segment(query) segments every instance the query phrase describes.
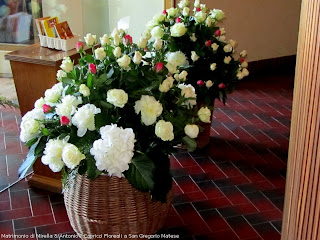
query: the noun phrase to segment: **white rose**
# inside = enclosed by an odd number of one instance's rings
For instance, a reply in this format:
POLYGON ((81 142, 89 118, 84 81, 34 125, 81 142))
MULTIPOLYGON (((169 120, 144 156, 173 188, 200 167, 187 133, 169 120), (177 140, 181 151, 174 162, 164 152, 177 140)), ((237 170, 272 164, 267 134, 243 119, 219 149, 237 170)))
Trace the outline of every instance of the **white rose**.
POLYGON ((236 77, 240 80, 244 78, 245 77, 242 71, 239 71, 236 76, 238 76, 236 77))
POLYGON ((128 55, 124 54, 122 57, 117 60, 117 62, 121 68, 127 69, 131 61, 131 59, 128 55))
POLYGON ((141 111, 141 120, 144 124, 148 126, 151 125, 156 122, 157 116, 158 118, 161 114, 163 110, 163 108, 160 102, 156 100, 153 96, 143 95, 142 95, 140 100, 136 101, 135 106, 134 106, 136 114, 139 114, 141 111))
POLYGON ((232 58, 230 56, 226 56, 224 59, 224 63, 227 64, 229 64, 231 62, 232 58))
POLYGON ((222 10, 218 9, 214 9, 210 11, 211 16, 217 20, 218 21, 219 21, 225 18, 225 14, 222 10))
POLYGON ((151 33, 152 37, 157 38, 162 38, 164 35, 164 30, 159 26, 155 26, 151 31, 151 33))
POLYGON ((162 83, 161 85, 160 83, 159 90, 161 92, 168 92, 169 90, 173 85, 174 79, 171 77, 167 77, 162 83))
POLYGON ((190 84, 187 85, 183 84, 179 84, 178 87, 179 88, 181 89, 181 96, 185 97, 186 98, 191 98, 193 99, 189 99, 184 102, 184 105, 188 105, 190 107, 194 107, 192 106, 196 105, 196 100, 197 94, 196 96, 195 88, 190 84))
POLYGON ((74 66, 74 65, 71 59, 69 58, 71 57, 64 57, 61 66, 60 64, 60 68, 66 72, 67 73, 72 71, 74 66))
POLYGON ((190 36, 190 40, 194 42, 197 40, 196 35, 195 37, 195 33, 194 33, 190 36))
POLYGON ((246 57, 247 55, 247 51, 245 50, 243 50, 240 54, 241 57, 246 57))
POLYGON ((114 28, 111 34, 111 35, 114 39, 115 36, 120 34, 120 33, 119 29, 115 28, 114 28))
POLYGON ((143 37, 141 37, 139 43, 138 42, 138 47, 144 49, 147 45, 148 39, 143 37))
POLYGON ((194 16, 195 20, 197 24, 201 23, 205 21, 207 17, 207 14, 201 11, 200 12, 196 12, 194 16))
POLYGON ((60 172, 64 165, 63 161, 62 160, 62 153, 65 143, 63 140, 55 139, 50 139, 46 144, 44 151, 44 154, 41 159, 42 163, 49 166, 50 169, 54 172, 60 172))
POLYGON ((124 90, 120 89, 109 89, 107 93, 107 102, 111 103, 112 104, 117 107, 123 108, 124 106, 128 101, 128 95, 124 90))
POLYGON ((173 126, 171 122, 167 122, 163 120, 159 120, 156 125, 155 128, 155 133, 157 137, 161 138, 161 140, 166 141, 172 141, 174 139, 173 126))
POLYGON ((216 63, 212 63, 210 66, 210 70, 213 71, 216 69, 217 64, 216 63))
POLYGON ((63 98, 61 103, 56 106, 56 112, 61 118, 61 116, 65 116, 69 118, 70 119, 71 117, 75 112, 78 105, 82 103, 82 101, 81 97, 76 97, 72 95, 68 95, 63 98))
POLYGON ((184 130, 185 134, 191 138, 196 138, 198 136, 199 132, 199 127, 197 125, 193 124, 189 124, 185 126, 184 130))
POLYGON ((94 54, 96 58, 96 59, 101 60, 101 61, 105 59, 106 55, 106 52, 105 52, 103 47, 99 47, 101 48, 98 48, 94 50, 94 54))
POLYGON ((188 7, 189 5, 189 1, 187 0, 183 0, 179 2, 178 5, 180 9, 181 7, 181 9, 185 7, 188 7))
POLYGON ((147 22, 146 26, 148 30, 148 31, 152 31, 150 30, 152 29, 159 24, 156 20, 153 19, 151 20, 148 22, 147 22))
POLYGON ((209 81, 206 81, 206 87, 209 88, 213 86, 213 82, 211 80, 207 80, 209 81))
POLYGON ((227 53, 232 52, 233 48, 230 44, 226 44, 228 45, 225 45, 223 49, 225 50, 223 51, 227 53))
POLYGON ((182 15, 185 17, 189 16, 190 10, 190 8, 188 7, 184 7, 183 10, 182 15))
POLYGON ((62 83, 56 83, 51 89, 47 89, 45 92, 45 98, 44 98, 46 102, 54 103, 58 101, 61 96, 63 89, 62 83))
POLYGON ((108 35, 106 34, 104 34, 103 37, 100 37, 100 42, 102 46, 109 45, 111 44, 111 41, 108 35))
POLYGON ((188 73, 187 71, 183 70, 179 75, 179 79, 185 81, 186 81, 186 80, 188 73))
POLYGON ((199 57, 195 51, 191 51, 191 58, 193 62, 197 61, 199 58, 199 57))
POLYGON ((79 92, 85 97, 91 96, 90 95, 90 90, 85 84, 81 84, 79 88, 79 92))
POLYGON ((100 128, 101 139, 99 139, 93 142, 93 146, 90 150, 90 153, 94 156, 96 167, 101 171, 107 171, 109 176, 116 176, 120 178, 123 176, 123 172, 129 169, 129 165, 134 154, 135 135, 132 129, 130 128, 123 129, 115 124, 111 124, 100 128))
POLYGON ((115 46, 119 46, 119 45, 121 41, 121 39, 119 35, 115 35, 113 41, 113 42, 115 46))
POLYGON ((137 63, 137 65, 141 63, 142 59, 142 53, 141 55, 140 51, 135 51, 135 52, 134 56, 132 60, 136 65, 137 63))
POLYGON ((208 9, 206 8, 206 4, 200 4, 200 8, 202 12, 206 13, 208 9))
POLYGON ((222 35, 224 35, 226 33, 225 28, 220 28, 221 34, 222 35))
POLYGON ((165 20, 165 15, 161 14, 156 14, 153 18, 153 20, 157 22, 158 23, 159 23, 165 20))
POLYGON ((89 33, 84 37, 86 43, 88 46, 92 46, 95 45, 96 41, 96 35, 91 35, 93 34, 89 33))
POLYGON ((212 23, 214 22, 212 18, 210 17, 212 16, 208 16, 206 19, 205 23, 207 27, 211 27, 212 23))
POLYGON ((171 36, 176 37, 180 37, 184 35, 187 31, 187 29, 185 25, 183 24, 185 23, 176 23, 172 26, 171 26, 170 30, 171 36))
POLYGON ((63 149, 62 154, 62 159, 65 164, 69 169, 73 169, 77 166, 78 166, 81 161, 81 160, 85 159, 85 155, 80 152, 78 148, 74 145, 69 143, 66 143, 63 149))
POLYGON ((35 101, 34 106, 34 107, 38 109, 42 109, 42 107, 45 103, 45 101, 43 97, 39 98, 39 99, 35 101))
POLYGON ((198 112, 197 114, 202 122, 206 123, 210 123, 211 121, 211 111, 207 108, 209 107, 202 107, 198 112))
POLYGON ((88 130, 92 131, 95 130, 95 126, 94 115, 100 113, 101 113, 101 109, 96 107, 92 104, 86 104, 78 109, 74 115, 71 120, 72 124, 78 127, 77 136, 79 137, 83 137, 87 131, 88 130))
POLYGON ((244 68, 242 71, 242 73, 245 75, 243 76, 248 76, 249 74, 249 73, 248 69, 244 68))
POLYGON ((161 38, 156 38, 154 42, 153 46, 155 49, 156 50, 160 50, 162 48, 163 42, 161 38))
POLYGON ((142 37, 148 40, 151 38, 151 33, 149 29, 147 29, 143 32, 142 37))
POLYGON ((200 6, 200 0, 195 0, 194 5, 195 9, 196 8, 200 6))
POLYGON ((237 43, 235 40, 229 40, 229 44, 234 48, 236 47, 237 43))
POLYGON ((176 8, 172 8, 174 7, 171 8, 167 10, 168 16, 173 18, 178 16, 179 10, 176 8))
POLYGON ((214 50, 212 51, 216 51, 219 47, 219 45, 215 43, 214 43, 210 45, 212 46, 210 47, 214 50))
POLYGON ((241 62, 241 67, 243 68, 247 68, 248 66, 248 64, 245 60, 242 64, 241 62))
POLYGON ((66 72, 62 70, 58 70, 56 75, 57 77, 57 79, 61 80, 59 79, 63 79, 62 78, 67 76, 67 73, 66 72))
POLYGON ((219 39, 221 42, 226 42, 226 37, 224 36, 220 36, 219 39))
POLYGON ((41 132, 42 125, 39 121, 46 119, 43 111, 41 107, 41 109, 36 108, 26 113, 22 118, 22 120, 20 126, 21 131, 20 132, 20 139, 22 142, 26 142, 30 140, 36 136, 41 132))
POLYGON ((116 47, 113 51, 114 56, 117 58, 119 58, 121 55, 122 54, 121 49, 120 47, 116 47))

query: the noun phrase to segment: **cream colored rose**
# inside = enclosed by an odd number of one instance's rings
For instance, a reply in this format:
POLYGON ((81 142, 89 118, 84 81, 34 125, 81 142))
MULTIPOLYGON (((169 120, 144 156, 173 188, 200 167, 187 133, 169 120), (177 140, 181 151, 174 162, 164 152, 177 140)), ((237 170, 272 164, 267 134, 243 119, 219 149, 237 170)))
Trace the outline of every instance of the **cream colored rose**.
POLYGON ((100 42, 102 46, 109 45, 111 44, 111 41, 109 36, 107 35, 109 34, 104 34, 103 37, 100 37, 100 42))
POLYGON ((195 8, 200 7, 200 0, 195 0, 194 5, 195 8))
POLYGON ((85 97, 91 96, 90 95, 90 90, 85 84, 81 84, 79 88, 79 92, 85 97))
POLYGON ((148 126, 151 125, 156 122, 157 116, 158 118, 161 114, 163 110, 162 104, 158 101, 152 96, 146 95, 142 95, 140 100, 136 101, 134 108, 137 115, 141 112, 141 120, 144 124, 148 126))
POLYGON ((225 45, 223 49, 225 53, 226 52, 227 53, 232 52, 233 48, 230 44, 226 44, 228 45, 225 45))
POLYGON ((210 66, 210 70, 213 71, 216 69, 217 64, 216 63, 212 63, 210 66))
POLYGON ((46 103, 43 97, 39 98, 39 99, 35 101, 34 106, 34 107, 38 109, 42 109, 42 106, 46 103))
POLYGON ((159 26, 155 26, 151 31, 151 33, 152 37, 157 38, 162 38, 164 35, 164 30, 159 26))
POLYGON ((156 50, 160 50, 162 48, 163 44, 163 42, 161 38, 156 38, 154 42, 153 46, 155 49, 156 50))
POLYGON ((117 60, 117 62, 121 68, 127 69, 131 61, 131 59, 128 55, 124 54, 122 57, 117 60))
POLYGON ((135 52, 134 56, 132 60, 136 65, 137 63, 137 65, 141 63, 142 59, 142 55, 139 51, 135 51, 135 52))
POLYGON ((229 64, 231 62, 232 58, 230 56, 226 56, 224 59, 224 63, 227 64, 229 64))
POLYGON ((77 166, 78 166, 81 161, 81 160, 85 159, 85 155, 80 152, 78 148, 75 145, 68 143, 67 142, 63 149, 62 154, 62 159, 65 164, 69 169, 73 169, 77 166))
POLYGON ((207 80, 209 81, 206 81, 206 87, 209 88, 213 86, 213 82, 211 80, 207 80))
POLYGON ((190 8, 188 7, 184 7, 183 10, 182 15, 185 17, 189 16, 190 10, 190 8))
POLYGON ((229 43, 233 48, 236 47, 237 43, 236 41, 231 39, 230 41, 229 39, 229 43))
POLYGON ((165 15, 160 13, 161 14, 156 14, 153 18, 153 20, 157 22, 158 23, 159 23, 165 20, 165 15))
POLYGON ((188 72, 184 70, 179 74, 178 78, 183 81, 187 81, 186 80, 188 73, 188 72))
POLYGON ((103 47, 101 47, 96 49, 95 48, 94 54, 96 58, 97 59, 102 61, 103 60, 106 58, 106 52, 105 52, 103 47))
POLYGON ((184 35, 187 31, 187 29, 185 25, 183 24, 185 23, 175 23, 170 29, 171 36, 176 37, 180 37, 184 35))
POLYGON ((178 7, 182 9, 185 7, 188 7, 189 5, 189 0, 183 0, 178 3, 178 7))
POLYGON ((116 47, 113 51, 114 56, 117 58, 119 58, 121 55, 122 54, 121 49, 120 47, 116 47))
POLYGON ((62 78, 67 76, 67 73, 66 72, 62 70, 58 70, 56 76, 58 77, 56 78, 60 80, 62 78))
POLYGON ((178 16, 179 10, 176 8, 172 8, 174 7, 171 8, 167 10, 168 16, 173 18, 178 16))
POLYGON ((143 37, 141 37, 138 44, 138 47, 144 49, 147 45, 148 39, 143 37))
POLYGON ((167 77, 162 83, 161 85, 160 83, 159 90, 161 92, 168 92, 173 85, 174 79, 171 77, 167 77))
POLYGON ((248 64, 245 60, 242 64, 241 62, 241 67, 243 68, 247 68, 248 66, 248 64))
POLYGON ((249 74, 249 73, 248 69, 244 68, 242 71, 242 73, 245 75, 243 76, 248 76, 249 74))
POLYGON ((200 12, 196 12, 196 14, 194 16, 196 23, 199 24, 205 21, 207 17, 207 14, 201 11, 200 12))
POLYGON ((197 125, 193 124, 189 124, 185 126, 184 130, 186 135, 190 137, 191 138, 196 138, 198 136, 199 132, 199 127, 197 125))
POLYGON ((191 51, 191 58, 193 62, 197 61, 199 58, 199 57, 195 51, 191 51))
POLYGON ((111 103, 112 104, 117 107, 123 108, 124 106, 128 101, 128 95, 124 90, 120 89, 109 89, 107 93, 107 102, 111 103))
POLYGON ((157 137, 161 138, 161 140, 166 141, 172 141, 174 139, 173 126, 171 122, 167 122, 163 120, 159 120, 156 125, 155 128, 155 133, 157 137))
POLYGON ((66 72, 67 73, 72 71, 74 66, 74 65, 71 59, 69 58, 71 57, 64 57, 61 66, 60 64, 60 68, 66 72))
POLYGON ((190 107, 194 107, 192 106, 196 105, 196 100, 197 94, 196 96, 195 88, 190 84, 186 85, 183 83, 184 84, 179 84, 178 87, 179 88, 181 89, 181 96, 185 97, 186 98, 191 98, 193 99, 189 99, 184 102, 184 105, 188 105, 190 107))
POLYGON ((194 33, 190 36, 190 40, 194 42, 197 40, 196 35, 195 37, 195 33, 194 33))
POLYGON ((121 39, 119 35, 115 35, 113 39, 113 42, 115 46, 119 46, 119 45, 121 41, 121 39))
POLYGON ((210 123, 211 121, 211 111, 207 108, 209 107, 202 107, 198 112, 197 114, 201 121, 205 123, 210 123))
POLYGON ((220 46, 216 43, 212 43, 214 44, 211 44, 211 48, 214 50, 212 51, 216 51, 219 47, 220 46))
POLYGON ((211 26, 214 22, 212 18, 210 17, 212 16, 208 16, 206 19, 205 23, 207 27, 211 27, 211 26))
POLYGON ((219 21, 225 18, 225 14, 222 10, 218 9, 214 9, 210 11, 211 16, 217 20, 218 21, 219 21))
POLYGON ((92 35, 91 33, 88 33, 84 38, 87 45, 89 46, 93 46, 96 42, 96 35, 92 35))
POLYGON ((240 54, 241 57, 246 57, 247 55, 247 51, 245 50, 243 50, 240 54))

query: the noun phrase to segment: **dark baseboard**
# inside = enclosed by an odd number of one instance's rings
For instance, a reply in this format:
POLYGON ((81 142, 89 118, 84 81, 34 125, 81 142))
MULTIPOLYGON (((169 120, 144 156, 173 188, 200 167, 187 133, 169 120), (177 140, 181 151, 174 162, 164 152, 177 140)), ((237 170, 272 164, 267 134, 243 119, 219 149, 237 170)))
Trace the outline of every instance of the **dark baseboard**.
POLYGON ((292 56, 287 56, 275 58, 249 62, 248 71, 249 69, 250 74, 248 78, 249 79, 254 78, 258 76, 266 75, 281 74, 286 74, 294 76, 295 70, 296 59, 296 55, 290 55, 292 56))

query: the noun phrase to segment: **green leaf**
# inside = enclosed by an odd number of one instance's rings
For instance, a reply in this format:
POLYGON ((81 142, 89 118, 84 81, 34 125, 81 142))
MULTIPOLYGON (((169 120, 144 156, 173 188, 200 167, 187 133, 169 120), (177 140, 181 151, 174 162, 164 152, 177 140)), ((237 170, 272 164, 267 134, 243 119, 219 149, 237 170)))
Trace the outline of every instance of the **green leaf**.
POLYGON ((133 158, 128 170, 124 173, 125 176, 131 184, 139 190, 142 191, 149 191, 153 190, 154 184, 153 178, 153 174, 155 167, 155 166, 151 159, 150 159, 144 154, 133 158))
POLYGON ((187 150, 190 152, 194 151, 195 149, 196 151, 197 145, 197 144, 195 140, 190 138, 191 137, 186 136, 182 138, 184 142, 185 142, 187 146, 187 150))
POLYGON ((92 88, 93 84, 92 75, 90 72, 87 77, 87 86, 90 88, 92 88))
POLYGON ((30 148, 31 146, 39 140, 36 136, 35 138, 32 139, 27 142, 26 143, 25 145, 30 148))
POLYGON ((33 165, 35 161, 37 158, 36 153, 35 155, 35 150, 41 138, 39 138, 30 148, 25 160, 20 166, 18 170, 19 178, 19 179, 23 179, 26 175, 28 171, 33 165))
POLYGON ((91 55, 89 54, 85 56, 85 58, 88 64, 89 63, 94 63, 94 57, 91 55))
POLYGON ((95 165, 95 160, 91 158, 87 158, 87 175, 89 179, 94 179, 100 175, 101 174, 101 170, 100 172, 95 165))

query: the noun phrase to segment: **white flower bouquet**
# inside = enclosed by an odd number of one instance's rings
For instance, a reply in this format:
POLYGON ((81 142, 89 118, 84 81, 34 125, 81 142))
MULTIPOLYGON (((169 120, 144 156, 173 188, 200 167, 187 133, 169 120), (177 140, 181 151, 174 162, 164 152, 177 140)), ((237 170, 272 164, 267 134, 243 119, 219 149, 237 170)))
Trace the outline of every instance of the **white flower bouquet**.
MULTIPOLYGON (((200 110, 195 108, 196 100, 196 94, 194 88, 172 78, 164 66, 145 56, 145 50, 132 42, 131 37, 121 30, 115 29, 110 36, 104 35, 100 40, 101 46, 96 48, 96 36, 89 34, 85 37, 86 45, 93 48, 88 51, 84 51, 84 44, 78 42, 77 49, 81 56, 78 65, 74 65, 70 58, 65 58, 57 75, 58 83, 45 91, 44 96, 35 102, 35 108, 27 113, 22 117, 20 138, 30 149, 26 159, 19 169, 20 177, 24 176, 36 158, 40 157, 43 164, 48 165, 53 172, 63 172, 64 178, 72 173, 86 174, 89 179, 93 179, 102 174, 118 177, 125 177, 137 189, 150 192, 153 199, 164 201, 167 193, 171 187, 170 165, 168 155, 176 151, 176 147, 180 144, 187 146, 189 150, 194 150, 196 146, 195 139, 199 132, 198 122, 202 119, 200 110)), ((177 65, 183 64, 178 61, 177 65)))

